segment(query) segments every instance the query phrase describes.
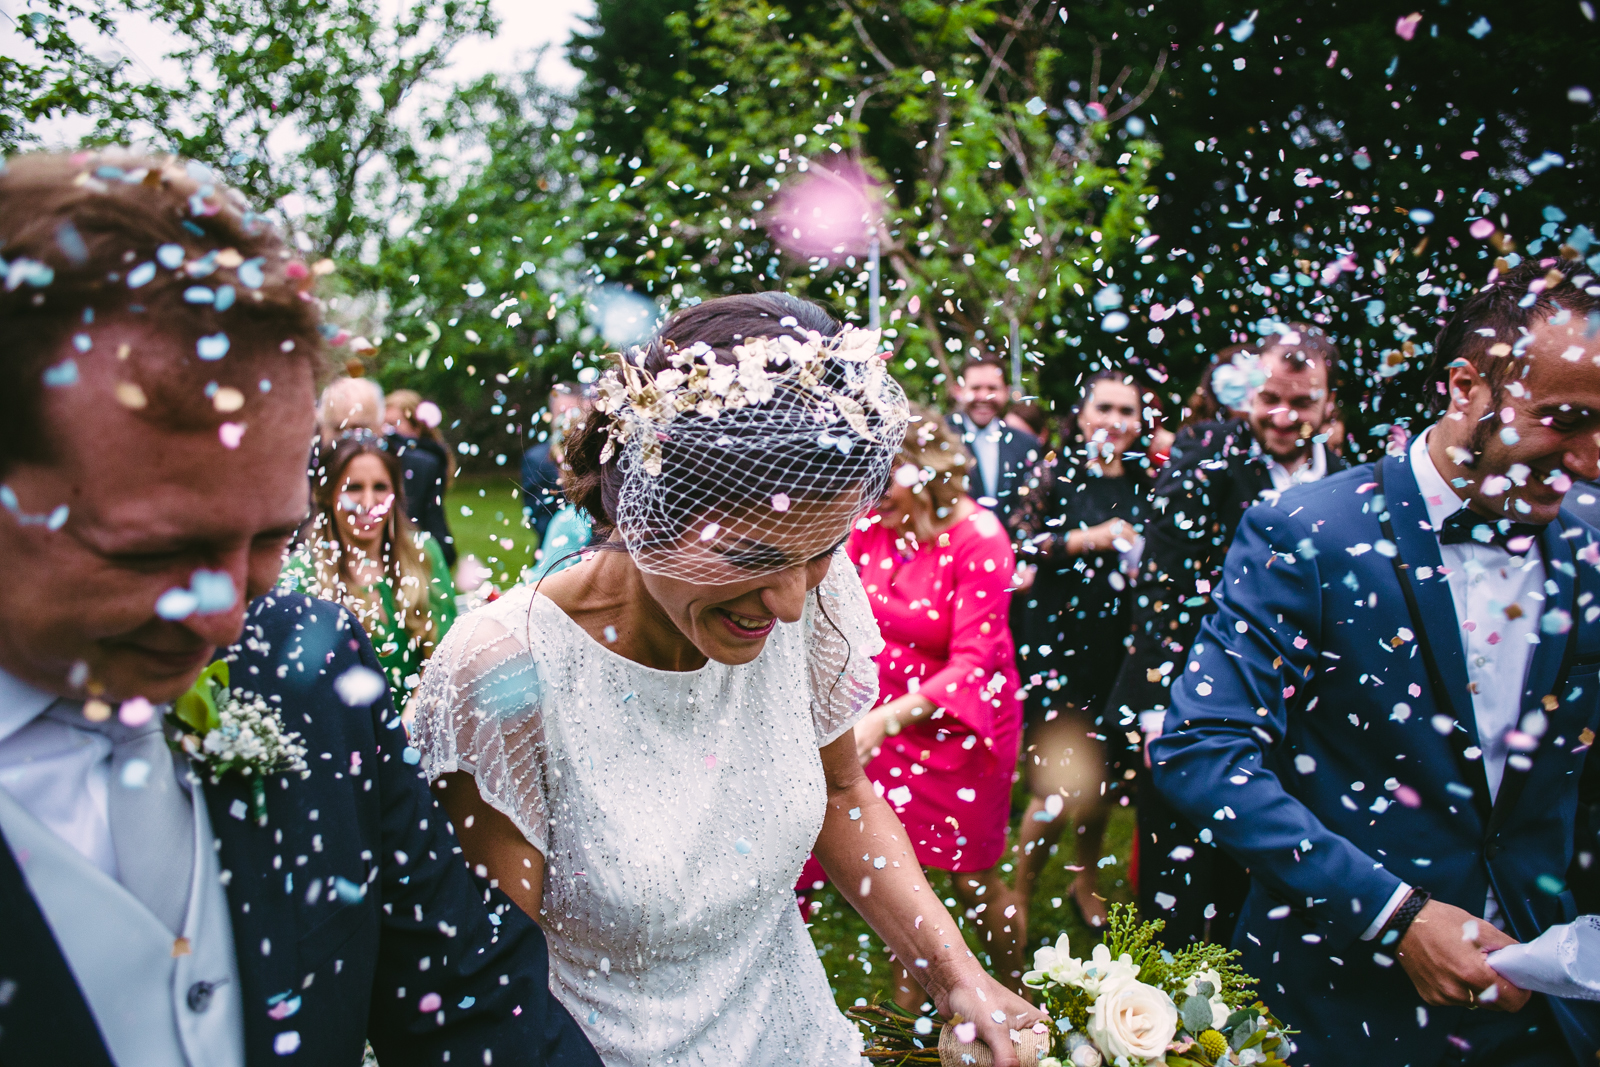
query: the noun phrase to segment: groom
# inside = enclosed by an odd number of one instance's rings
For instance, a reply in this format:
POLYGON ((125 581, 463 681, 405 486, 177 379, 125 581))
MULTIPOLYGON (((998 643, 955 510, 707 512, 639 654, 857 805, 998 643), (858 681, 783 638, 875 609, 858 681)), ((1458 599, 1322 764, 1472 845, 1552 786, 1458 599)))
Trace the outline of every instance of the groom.
POLYGON ((1163 735, 1151 745, 1156 787, 1253 877, 1233 942, 1275 1013, 1298 1030, 1296 1064, 1591 1065, 1600 1042, 1600 1006, 1530 995, 1497 977, 1484 953, 1574 918, 1568 877, 1583 765, 1600 723, 1600 544, 1595 530, 1561 509, 1571 478, 1595 479, 1600 450, 1600 287, 1579 262, 1548 259, 1510 271, 1468 298, 1435 342, 1438 419, 1402 453, 1284 494, 1278 503, 1245 512, 1219 586, 1219 610, 1204 623, 1173 696, 1163 735))
POLYGON ((574 1022, 548 993, 544 937, 503 895, 465 869, 454 834, 424 786, 362 628, 337 605, 270 593, 286 546, 307 510, 306 452, 322 341, 309 272, 266 224, 202 168, 169 160, 86 154, 20 156, 0 170, 0 664, 0 1064, 357 1065, 369 1039, 383 1064, 599 1064, 574 1022), (226 750, 250 748, 240 738, 179 757, 163 737, 162 714, 216 656, 226 663, 234 696, 301 737, 306 773, 245 774, 218 766, 226 750))

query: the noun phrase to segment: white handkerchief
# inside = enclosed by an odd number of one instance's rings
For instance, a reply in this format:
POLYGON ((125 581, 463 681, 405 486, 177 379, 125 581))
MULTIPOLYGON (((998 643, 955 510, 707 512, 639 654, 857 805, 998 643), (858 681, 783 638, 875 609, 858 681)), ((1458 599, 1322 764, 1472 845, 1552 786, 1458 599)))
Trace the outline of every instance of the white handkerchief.
POLYGON ((1530 943, 1510 945, 1487 956, 1488 965, 1518 988, 1564 999, 1600 1001, 1600 915, 1586 915, 1569 924, 1554 926, 1530 943))

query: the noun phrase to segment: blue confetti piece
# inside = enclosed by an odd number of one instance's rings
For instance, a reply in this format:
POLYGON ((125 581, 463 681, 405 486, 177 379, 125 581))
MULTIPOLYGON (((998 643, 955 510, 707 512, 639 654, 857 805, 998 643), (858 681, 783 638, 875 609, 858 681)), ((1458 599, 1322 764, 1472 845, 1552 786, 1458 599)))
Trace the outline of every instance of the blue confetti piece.
POLYGON ((220 333, 215 335, 203 336, 197 341, 197 354, 201 360, 214 361, 222 359, 228 352, 230 344, 227 334, 220 333))
POLYGON ((62 221, 57 228, 57 244, 65 256, 75 265, 80 265, 87 261, 89 253, 85 241, 71 221, 62 221))
POLYGON ((1492 27, 1488 20, 1481 16, 1468 28, 1467 32, 1473 37, 1480 40, 1484 37, 1491 31, 1492 27))
POLYGON ((237 601, 237 592, 233 579, 227 572, 198 569, 191 576, 191 591, 196 599, 196 611, 202 615, 230 610, 237 601))
POLYGON ((1229 33, 1231 38, 1236 42, 1243 42, 1253 35, 1255 27, 1254 23, 1258 12, 1253 11, 1247 18, 1230 28, 1229 33))
POLYGON ((191 304, 213 304, 216 298, 215 292, 210 288, 203 286, 191 286, 184 291, 184 300, 191 304))
POLYGON ((156 266, 154 262, 147 261, 133 268, 127 275, 127 283, 130 288, 139 288, 149 283, 154 279, 156 272, 156 266))
POLYGON ((753 848, 750 842, 743 837, 739 837, 735 842, 735 849, 741 855, 748 855, 752 852, 753 848))
POLYGON ((1101 327, 1104 332, 1115 334, 1125 330, 1129 325, 1131 320, 1125 312, 1115 311, 1102 318, 1101 327))
POLYGON ((420 761, 420 751, 415 748, 407 745, 403 750, 402 755, 402 761, 408 765, 416 766, 420 761))
POLYGON ((215 291, 214 306, 217 311, 225 311, 235 303, 236 293, 232 286, 222 285, 215 291))
POLYGON ((77 384, 79 380, 79 373, 76 363, 73 359, 69 358, 45 369, 43 379, 45 385, 51 387, 65 387, 77 384))
POLYGON ((588 1025, 593 1025, 598 1021, 599 1013, 597 1009, 591 1009, 587 1019, 588 1025))
POLYGON ((1517 444, 1520 440, 1520 434, 1513 428, 1508 426, 1501 429, 1500 436, 1503 442, 1508 446, 1517 444))
POLYGON ((264 269, 265 259, 261 257, 256 257, 242 263, 237 270, 236 275, 241 284, 249 288, 258 289, 264 284, 264 269))
POLYGON ((862 810, 860 807, 850 809, 849 814, 848 812, 850 820, 855 821, 859 820, 861 818, 862 810))
POLYGON ((68 505, 63 504, 57 506, 48 516, 45 521, 46 528, 51 531, 57 531, 63 527, 69 515, 68 505))
POLYGON ((336 877, 334 881, 334 893, 339 900, 345 903, 354 903, 363 900, 366 894, 366 886, 357 884, 343 877, 336 877))
POLYGON ((184 255, 183 246, 169 243, 159 247, 156 252, 156 259, 164 267, 170 270, 175 270, 183 263, 184 255))
POLYGON ((181 225, 188 231, 197 237, 205 237, 205 232, 200 226, 186 219, 181 221, 181 225))
POLYGON ((194 594, 187 589, 174 587, 163 593, 155 603, 155 611, 158 616, 169 621, 177 621, 187 618, 195 612, 198 602, 194 594))
POLYGON ((1427 208, 1413 208, 1409 213, 1410 220, 1419 225, 1424 225, 1431 224, 1435 218, 1434 213, 1427 208))

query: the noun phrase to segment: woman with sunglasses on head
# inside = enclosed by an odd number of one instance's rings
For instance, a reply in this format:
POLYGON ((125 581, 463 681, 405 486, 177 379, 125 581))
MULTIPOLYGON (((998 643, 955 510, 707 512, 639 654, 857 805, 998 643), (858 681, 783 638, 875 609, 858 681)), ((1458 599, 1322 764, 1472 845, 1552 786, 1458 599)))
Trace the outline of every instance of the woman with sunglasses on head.
POLYGON ((880 497, 907 421, 905 396, 888 376, 876 333, 843 327, 817 306, 782 292, 718 298, 673 313, 651 341, 619 357, 596 409, 568 439, 569 497, 591 513, 600 543, 591 557, 466 616, 430 666, 420 702, 416 743, 468 859, 544 926, 550 944, 550 984, 609 1065, 859 1064, 863 1036, 839 1011, 791 890, 813 849, 848 900, 917 973, 943 1013, 970 1018, 1003 1067, 1019 1062, 1008 1032, 1043 1024, 1044 1015, 985 975, 924 878, 904 829, 861 772, 852 730, 878 692, 872 655, 882 647, 859 577, 839 550, 859 516, 880 497))
POLYGON ((343 434, 326 453, 326 476, 313 487, 314 516, 306 542, 288 558, 278 583, 282 588, 343 604, 357 617, 373 643, 396 706, 403 708, 420 679, 423 667, 455 620, 455 588, 439 542, 414 528, 405 511, 401 465, 376 434, 362 430, 343 434))
POLYGON ((1076 864, 1081 867, 1069 896, 1090 928, 1104 927, 1107 910, 1096 883, 1100 848, 1110 808, 1125 787, 1119 752, 1129 727, 1109 717, 1102 704, 1126 655, 1128 585, 1142 544, 1139 532, 1148 515, 1149 478, 1141 456, 1131 454, 1145 429, 1139 386, 1123 372, 1104 370, 1090 377, 1064 429, 1061 455, 1052 454, 1036 468, 1011 522, 1020 557, 1035 566, 1031 585, 1015 594, 1012 621, 1020 671, 1027 689, 1024 768, 1032 798, 1021 823, 1019 872, 1020 924, 1025 927, 1031 887, 1066 822, 1077 827, 1076 864))

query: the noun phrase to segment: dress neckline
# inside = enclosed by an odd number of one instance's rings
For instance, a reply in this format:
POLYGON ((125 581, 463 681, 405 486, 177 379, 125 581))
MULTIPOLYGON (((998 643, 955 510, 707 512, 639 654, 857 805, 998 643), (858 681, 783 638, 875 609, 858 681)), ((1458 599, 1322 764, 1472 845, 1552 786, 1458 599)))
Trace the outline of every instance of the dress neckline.
POLYGON ((676 671, 654 668, 624 656, 607 646, 591 634, 552 599, 541 592, 534 590, 533 601, 536 605, 541 601, 548 605, 549 612, 559 617, 564 625, 581 636, 591 646, 596 649, 604 656, 652 676, 669 679, 699 680, 709 676, 710 669, 719 663, 708 656, 702 667, 688 671, 676 671))

